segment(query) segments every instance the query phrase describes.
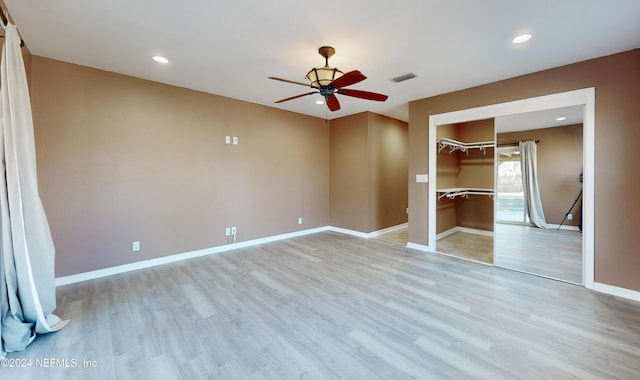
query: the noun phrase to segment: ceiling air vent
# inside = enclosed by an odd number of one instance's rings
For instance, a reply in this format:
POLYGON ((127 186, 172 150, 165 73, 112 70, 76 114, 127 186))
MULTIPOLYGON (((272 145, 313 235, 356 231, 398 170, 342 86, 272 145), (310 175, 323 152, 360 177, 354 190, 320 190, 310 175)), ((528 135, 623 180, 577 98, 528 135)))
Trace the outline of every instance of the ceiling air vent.
POLYGON ((412 73, 408 73, 394 78, 391 79, 395 82, 398 83, 411 79, 412 79, 416 77, 416 75, 412 73))

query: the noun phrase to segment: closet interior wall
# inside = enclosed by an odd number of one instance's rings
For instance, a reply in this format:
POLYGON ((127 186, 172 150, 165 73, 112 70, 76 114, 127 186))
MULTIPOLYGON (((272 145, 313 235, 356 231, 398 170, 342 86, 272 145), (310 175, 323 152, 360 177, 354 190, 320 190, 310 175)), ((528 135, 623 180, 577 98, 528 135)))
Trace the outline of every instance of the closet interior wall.
MULTIPOLYGON (((450 153, 449 149, 444 149, 437 155, 437 188, 471 188, 494 189, 494 148, 483 151, 479 149, 471 149, 466 152, 457 151, 450 153)), ((478 195, 471 195, 467 198, 459 197, 452 199, 444 197, 437 202, 436 223, 436 233, 439 234, 456 227, 461 227, 489 231, 494 231, 494 202, 493 197, 478 195)), ((494 127, 494 118, 450 125, 442 125, 437 127, 437 138, 447 138, 463 142, 490 141, 495 140, 494 127)))

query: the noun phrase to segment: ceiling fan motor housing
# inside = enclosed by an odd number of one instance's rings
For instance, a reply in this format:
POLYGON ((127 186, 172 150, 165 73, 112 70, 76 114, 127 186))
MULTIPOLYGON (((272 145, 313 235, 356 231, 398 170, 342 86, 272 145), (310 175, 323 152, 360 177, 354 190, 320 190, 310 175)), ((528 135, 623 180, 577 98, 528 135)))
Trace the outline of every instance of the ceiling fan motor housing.
POLYGON ((319 89, 329 85, 332 81, 341 77, 344 73, 336 68, 331 68, 328 63, 328 59, 335 53, 335 48, 328 46, 322 46, 318 51, 321 56, 325 58, 325 67, 313 68, 307 73, 306 78, 310 80, 311 84, 311 87, 319 89))

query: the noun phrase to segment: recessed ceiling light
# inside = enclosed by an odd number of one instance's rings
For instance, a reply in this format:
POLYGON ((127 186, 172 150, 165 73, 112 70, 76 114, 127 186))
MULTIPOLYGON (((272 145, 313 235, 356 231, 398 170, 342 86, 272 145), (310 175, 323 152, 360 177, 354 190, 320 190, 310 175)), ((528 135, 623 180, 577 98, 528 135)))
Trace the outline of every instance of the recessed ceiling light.
POLYGON ((157 62, 160 63, 165 64, 169 62, 167 58, 160 56, 153 56, 152 59, 157 62))
POLYGON ((533 35, 529 34, 521 34, 513 39, 512 42, 516 44, 522 43, 527 41, 531 39, 533 35))
POLYGON ((567 119, 567 117, 559 117, 555 119, 557 120, 555 121, 563 121, 567 119))
POLYGON ((317 100, 316 99, 315 104, 321 105, 324 104, 324 101, 322 100, 317 100))

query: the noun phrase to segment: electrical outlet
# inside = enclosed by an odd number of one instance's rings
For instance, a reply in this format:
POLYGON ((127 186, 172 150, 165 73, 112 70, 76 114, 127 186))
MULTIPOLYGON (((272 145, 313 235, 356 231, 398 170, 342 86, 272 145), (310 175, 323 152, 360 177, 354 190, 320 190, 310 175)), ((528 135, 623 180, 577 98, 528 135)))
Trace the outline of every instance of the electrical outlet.
POLYGON ((134 241, 132 244, 132 251, 135 252, 141 251, 140 250, 140 242, 138 241, 134 241))
POLYGON ((302 217, 299 217, 298 220, 298 224, 301 225, 303 221, 302 217))
POLYGON ((569 220, 573 220, 573 215, 571 214, 567 214, 567 219, 569 220))
POLYGON ((227 144, 231 144, 231 136, 225 136, 225 143, 227 144))
POLYGON ((231 234, 231 229, 230 227, 226 227, 225 230, 225 234, 226 236, 230 236, 231 234))
POLYGON ((232 227, 231 228, 232 241, 234 244, 237 240, 237 236, 236 234, 237 232, 237 228, 234 226, 232 227))
POLYGON ((238 143, 238 138, 237 136, 233 136, 233 145, 237 145, 238 143))

